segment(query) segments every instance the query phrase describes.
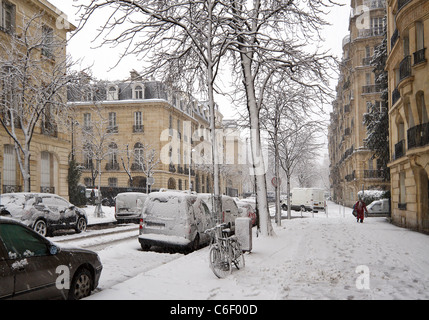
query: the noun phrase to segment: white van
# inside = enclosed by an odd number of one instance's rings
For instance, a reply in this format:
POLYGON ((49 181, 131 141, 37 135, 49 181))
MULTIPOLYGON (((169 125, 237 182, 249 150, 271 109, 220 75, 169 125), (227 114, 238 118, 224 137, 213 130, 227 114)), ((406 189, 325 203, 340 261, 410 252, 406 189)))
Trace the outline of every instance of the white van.
MULTIPOLYGON (((323 189, 315 188, 294 188, 291 192, 291 198, 290 196, 291 205, 291 209, 296 211, 300 211, 301 209, 305 211, 310 211, 320 209, 325 209, 324 191, 323 189)), ((287 210, 287 200, 281 202, 282 210, 287 210)))
POLYGON ((152 246, 158 246, 166 248, 192 250, 196 250, 200 245, 209 243, 211 239, 209 234, 203 232, 214 226, 208 207, 204 202, 194 194, 182 191, 172 191, 168 191, 151 193, 146 200, 140 221, 139 240, 141 246, 143 250, 148 250, 152 246))
MULTIPOLYGON (((224 195, 222 195, 222 211, 221 215, 220 219, 219 223, 226 223, 230 229, 233 234, 235 231, 235 218, 241 217, 242 209, 239 208, 232 197, 224 195)), ((212 216, 216 218, 213 207, 213 194, 207 193, 199 193, 198 196, 200 198, 206 203, 209 209, 212 214, 212 216)))
POLYGON ((146 199, 148 195, 144 193, 136 192, 123 192, 125 193, 120 193, 116 196, 115 201, 115 219, 119 222, 134 222, 139 223, 140 218, 146 199))

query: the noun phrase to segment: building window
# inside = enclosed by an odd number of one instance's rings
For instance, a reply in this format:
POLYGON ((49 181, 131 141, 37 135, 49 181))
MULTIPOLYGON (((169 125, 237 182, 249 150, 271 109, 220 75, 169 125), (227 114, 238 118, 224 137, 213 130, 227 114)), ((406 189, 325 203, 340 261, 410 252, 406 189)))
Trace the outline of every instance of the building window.
POLYGON ((84 113, 83 118, 83 129, 86 130, 91 130, 91 114, 89 113, 84 113))
POLYGON ((109 112, 108 132, 111 133, 117 133, 118 131, 118 129, 116 121, 116 112, 109 112))
POLYGON ((384 21, 383 23, 384 18, 382 17, 374 17, 376 18, 371 18, 371 23, 372 35, 382 35, 383 33, 384 25, 384 21))
POLYGON ((49 58, 54 58, 54 40, 53 29, 47 26, 43 26, 42 29, 42 55, 49 58))
POLYGON ((111 101, 114 100, 118 100, 118 89, 114 86, 112 86, 108 88, 107 96, 107 100, 111 101))
POLYGON ((142 116, 142 112, 140 111, 136 111, 138 112, 134 112, 134 123, 133 132, 143 132, 142 116))
POLYGON ((0 0, 0 30, 2 30, 5 32, 9 33, 13 33, 15 29, 15 5, 14 5, 9 2, 5 0, 0 0))
POLYGON ((45 151, 41 153, 41 170, 40 172, 41 176, 41 180, 40 184, 41 192, 53 192, 53 190, 51 190, 51 154, 45 151))
POLYGON ((117 178, 113 177, 109 177, 108 180, 108 186, 111 187, 117 187, 118 183, 117 182, 117 178))
POLYGON ((108 162, 106 165, 106 170, 117 170, 119 169, 119 165, 117 161, 117 155, 118 149, 116 144, 112 142, 112 143, 109 144, 109 149, 108 162))
POLYGON ((14 147, 13 145, 4 145, 3 171, 3 192, 7 192, 20 191, 15 189, 16 181, 16 157, 14 147))
POLYGON ((139 85, 135 87, 134 91, 134 95, 135 99, 143 99, 143 90, 142 86, 139 85))

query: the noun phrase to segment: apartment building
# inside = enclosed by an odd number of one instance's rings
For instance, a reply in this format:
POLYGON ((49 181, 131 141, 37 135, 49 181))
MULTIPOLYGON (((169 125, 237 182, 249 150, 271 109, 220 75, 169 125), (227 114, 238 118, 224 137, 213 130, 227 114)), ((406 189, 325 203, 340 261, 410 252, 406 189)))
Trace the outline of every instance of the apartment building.
MULTIPOLYGON (((143 79, 134 69, 130 74, 130 78, 123 81, 109 82, 101 81, 84 85, 85 89, 77 93, 69 92, 69 105, 75 107, 74 154, 82 169, 82 182, 88 186, 102 186, 105 191, 125 190, 130 187, 137 191, 156 190, 163 188, 185 190, 191 189, 198 192, 213 192, 212 160, 211 155, 210 113, 207 102, 202 102, 178 90, 174 90, 161 82, 143 79), (101 176, 96 174, 101 171, 101 176)), ((222 179, 221 190, 222 194, 232 189, 237 195, 241 187, 231 179, 222 179)), ((216 104, 216 127, 220 134, 218 143, 219 149, 223 152, 222 116, 216 104)))
POLYGON ((357 201, 358 191, 372 189, 389 190, 389 181, 384 181, 380 169, 380 165, 377 159, 373 159, 373 152, 366 147, 365 142, 367 135, 366 128, 363 124, 363 116, 369 109, 369 105, 379 103, 381 94, 381 88, 375 84, 375 76, 370 62, 374 52, 374 48, 380 44, 383 38, 383 23, 386 10, 385 1, 381 0, 352 0, 349 24, 349 34, 343 40, 343 55, 340 67, 340 75, 336 90, 336 98, 333 102, 333 111, 330 116, 329 137, 330 172, 331 194, 335 201, 351 206, 357 201))
POLYGON ((429 0, 387 0, 387 11, 388 58, 386 68, 389 75, 389 128, 391 160, 389 164, 391 175, 392 211, 391 215, 393 223, 406 227, 428 232, 429 228, 429 111, 428 103, 429 99, 429 70, 427 54, 427 47, 429 43, 429 0))
POLYGON ((63 125, 57 121, 55 107, 65 100, 66 90, 61 91, 56 85, 54 77, 65 74, 64 63, 66 55, 66 34, 76 28, 67 21, 66 15, 45 0, 0 0, 0 116, 2 124, 0 124, 0 184, 2 193, 24 191, 55 193, 68 198, 67 176, 68 168, 68 159, 71 149, 70 139, 63 125), (24 152, 16 153, 22 146, 29 156, 26 164, 24 152), (25 178, 19 167, 20 159, 25 169, 25 178), (26 142, 31 136, 31 140, 26 147, 26 142), (21 64, 27 63, 26 67, 21 64), (14 141, 19 141, 19 145, 14 141))

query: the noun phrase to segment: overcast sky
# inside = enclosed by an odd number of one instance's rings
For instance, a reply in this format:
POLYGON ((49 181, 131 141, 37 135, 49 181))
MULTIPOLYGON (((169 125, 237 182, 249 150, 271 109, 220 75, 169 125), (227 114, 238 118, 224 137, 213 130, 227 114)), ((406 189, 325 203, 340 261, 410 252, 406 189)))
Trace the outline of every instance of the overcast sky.
MULTIPOLYGON (((133 69, 138 71, 142 69, 142 62, 133 56, 128 57, 121 62, 118 66, 114 67, 118 60, 119 54, 118 48, 111 48, 104 46, 101 48, 96 48, 100 43, 100 41, 93 42, 98 27, 102 24, 104 17, 98 16, 87 24, 82 31, 76 34, 70 41, 67 50, 74 60, 82 59, 82 68, 92 65, 92 73, 96 78, 104 80, 122 80, 129 77, 129 72, 133 69)), ((332 8, 330 13, 327 19, 332 25, 323 30, 323 35, 326 40, 324 48, 329 49, 334 56, 341 57, 342 53, 342 40, 348 33, 348 24, 350 9, 350 0, 343 0, 344 6, 332 8)), ((76 6, 83 0, 47 0, 68 16, 68 20, 76 26, 79 24, 77 10, 76 6)), ((220 105, 221 111, 227 119, 233 117, 233 113, 230 112, 231 108, 227 106, 227 102, 219 103, 220 97, 216 97, 217 100, 220 105)))

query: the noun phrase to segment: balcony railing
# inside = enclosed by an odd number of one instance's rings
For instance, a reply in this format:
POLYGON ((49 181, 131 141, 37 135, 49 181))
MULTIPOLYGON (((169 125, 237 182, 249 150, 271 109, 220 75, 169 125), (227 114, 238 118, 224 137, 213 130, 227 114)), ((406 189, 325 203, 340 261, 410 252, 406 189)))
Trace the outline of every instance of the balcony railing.
POLYGON ((426 62, 425 56, 425 52, 426 48, 424 48, 422 49, 417 51, 413 53, 414 57, 414 65, 416 65, 420 63, 426 62))
POLYGON ((376 93, 381 92, 381 86, 377 84, 373 84, 375 85, 367 85, 362 87, 362 92, 363 94, 376 93))
POLYGON ((400 62, 399 71, 399 75, 400 81, 410 76, 411 76, 411 57, 412 56, 408 55, 400 62))
POLYGON ((133 125, 133 133, 142 132, 144 132, 144 126, 142 125, 133 125))
POLYGON ((398 159, 405 155, 405 140, 402 140, 395 144, 395 149, 394 160, 398 159))
POLYGON ((424 123, 411 128, 407 130, 408 145, 408 149, 429 145, 429 123, 424 123))
POLYGON ((106 163, 105 169, 106 171, 110 171, 119 170, 119 163, 115 162, 113 163, 106 163))
POLYGON ((399 37, 399 33, 398 29, 395 29, 395 30, 391 38, 391 48, 393 48, 397 41, 399 37))
POLYGON ((371 169, 373 170, 364 170, 364 178, 380 179, 383 178, 383 170, 371 169))
POLYGON ((3 185, 3 193, 11 193, 20 192, 22 191, 22 187, 18 185, 3 185))
POLYGON ((40 192, 43 193, 48 193, 55 194, 55 187, 45 186, 41 186, 40 188, 40 192))
POLYGON ((395 88, 392 93, 392 107, 400 98, 400 91, 396 88, 395 88))

